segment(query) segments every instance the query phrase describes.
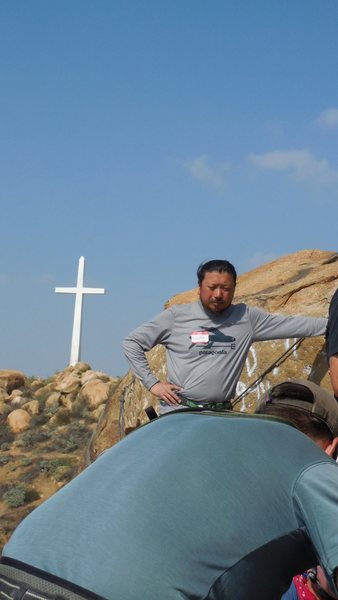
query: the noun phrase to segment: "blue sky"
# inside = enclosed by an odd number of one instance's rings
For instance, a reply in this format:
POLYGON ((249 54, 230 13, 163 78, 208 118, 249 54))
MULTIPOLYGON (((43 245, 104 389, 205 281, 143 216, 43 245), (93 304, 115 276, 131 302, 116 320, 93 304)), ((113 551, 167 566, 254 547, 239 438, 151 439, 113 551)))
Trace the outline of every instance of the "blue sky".
POLYGON ((338 212, 338 35, 338 2, 334 0, 166 0, 29 0, 2 0, 0 4, 0 194, 1 220, 0 251, 0 369, 11 368, 44 377, 64 368, 69 360, 74 297, 54 294, 55 286, 75 286, 79 256, 86 256, 86 286, 106 288, 106 295, 85 297, 83 318, 82 359, 112 375, 123 375, 128 369, 121 350, 121 341, 130 330, 159 312, 169 297, 196 285, 196 269, 201 260, 224 257, 234 263, 240 274, 274 258, 306 248, 336 251, 338 212))

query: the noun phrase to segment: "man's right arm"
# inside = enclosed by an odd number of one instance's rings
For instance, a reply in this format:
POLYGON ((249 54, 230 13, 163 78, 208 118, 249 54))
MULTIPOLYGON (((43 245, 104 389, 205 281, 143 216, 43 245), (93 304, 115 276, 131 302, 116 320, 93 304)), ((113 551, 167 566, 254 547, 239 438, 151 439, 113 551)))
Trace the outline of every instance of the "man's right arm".
POLYGON ((167 309, 148 322, 142 325, 130 333, 125 339, 123 343, 124 352, 136 377, 141 381, 143 385, 155 395, 169 404, 179 404, 180 400, 175 391, 181 389, 180 386, 171 383, 167 381, 159 381, 152 371, 145 353, 158 344, 165 344, 169 337, 171 332, 171 328, 173 317, 172 309, 167 309))

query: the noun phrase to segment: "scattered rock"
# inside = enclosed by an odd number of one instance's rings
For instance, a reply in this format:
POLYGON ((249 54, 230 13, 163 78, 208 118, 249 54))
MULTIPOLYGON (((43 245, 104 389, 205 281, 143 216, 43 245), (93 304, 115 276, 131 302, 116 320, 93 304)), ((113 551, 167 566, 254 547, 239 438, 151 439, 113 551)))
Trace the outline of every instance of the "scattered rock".
POLYGON ((9 395, 13 390, 24 386, 25 384, 26 378, 25 374, 20 371, 10 370, 0 370, 0 386, 6 390, 9 395))
POLYGON ((52 392, 48 397, 46 400, 45 405, 46 408, 56 408, 59 406, 60 402, 61 393, 59 392, 52 392))
POLYGON ((13 390, 8 398, 9 401, 13 401, 16 398, 20 396, 23 396, 23 391, 19 389, 14 389, 16 390, 13 390))
POLYGON ((91 368, 90 365, 84 362, 78 362, 73 368, 74 372, 75 372, 80 374, 92 369, 91 368))
POLYGON ((38 389, 34 392, 34 396, 37 398, 47 398, 55 389, 55 382, 51 382, 45 385, 44 385, 38 389))
POLYGON ((79 398, 84 401, 90 410, 95 410, 99 405, 103 404, 108 400, 110 389, 110 384, 102 381, 98 379, 94 379, 89 381, 83 386, 79 395, 79 398))
POLYGON ((37 400, 32 400, 23 405, 24 410, 25 409, 31 415, 38 415, 40 412, 40 408, 39 401, 37 400))
POLYGON ((79 378, 73 375, 69 375, 69 376, 64 378, 55 388, 55 390, 65 394, 69 394, 70 393, 75 392, 80 388, 81 384, 81 382, 79 378))
POLYGON ((10 405, 12 410, 14 410, 16 408, 20 408, 29 401, 29 400, 22 395, 17 395, 11 400, 10 405))
POLYGON ((111 378, 106 374, 100 371, 95 371, 89 370, 91 371, 87 371, 82 375, 81 380, 81 384, 84 385, 89 381, 94 379, 98 379, 104 382, 108 382, 111 378))
POLYGON ((40 388, 43 380, 41 379, 35 379, 30 383, 30 387, 32 391, 35 391, 40 388))
MULTIPOLYGON (((39 494, 39 499, 26 504, 19 508, 6 507, 6 514, 2 514, 0 526, 0 550, 17 524, 38 504, 47 498, 85 466, 85 455, 90 438, 96 426, 97 421, 104 410, 105 404, 100 404, 89 410, 86 400, 78 396, 84 384, 80 381, 83 376, 87 377, 86 382, 93 380, 113 390, 118 380, 98 371, 94 371, 85 363, 80 363, 74 367, 68 367, 63 371, 56 373, 47 379, 33 378, 28 377, 21 389, 6 391, 7 375, 0 380, 0 439, 0 450, 6 458, 0 465, 0 500, 6 488, 23 483, 24 487, 32 480, 39 494), (40 462, 46 466, 42 471, 40 462), (60 479, 62 469, 64 478, 60 479)), ((96 399, 100 402, 108 396, 101 391, 96 399)), ((22 378, 19 383, 24 383, 22 378)))
POLYGON ((11 412, 7 417, 7 421, 13 433, 18 433, 24 431, 28 429, 30 425, 31 417, 26 410, 20 408, 11 412))

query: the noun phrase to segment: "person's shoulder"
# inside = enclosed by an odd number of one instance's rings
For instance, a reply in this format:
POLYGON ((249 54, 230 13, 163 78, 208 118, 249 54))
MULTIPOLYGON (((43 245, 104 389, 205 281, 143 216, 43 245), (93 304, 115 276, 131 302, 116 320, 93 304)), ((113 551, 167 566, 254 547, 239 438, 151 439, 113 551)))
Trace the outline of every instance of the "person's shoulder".
POLYGON ((187 303, 174 304, 169 307, 167 309, 175 314, 188 313, 194 312, 200 310, 200 303, 197 301, 193 302, 187 303))
POLYGON ((243 314, 247 314, 249 317, 253 315, 263 314, 266 312, 259 308, 245 303, 237 303, 233 305, 236 311, 243 314))
POLYGON ((247 304, 241 302, 239 303, 233 303, 222 313, 220 313, 223 319, 233 321, 233 320, 237 322, 240 320, 242 321, 246 317, 248 317, 248 310, 249 308, 247 304))
MULTIPOLYGON (((337 500, 338 478, 338 466, 336 462, 323 453, 319 456, 304 454, 307 458, 307 463, 300 468, 295 483, 297 489, 303 488, 304 486, 310 489, 313 496, 315 496, 315 485, 317 488, 317 494, 321 494, 326 489, 330 489, 334 488, 335 497, 337 500)), ((335 503, 337 507, 336 500, 335 503)))

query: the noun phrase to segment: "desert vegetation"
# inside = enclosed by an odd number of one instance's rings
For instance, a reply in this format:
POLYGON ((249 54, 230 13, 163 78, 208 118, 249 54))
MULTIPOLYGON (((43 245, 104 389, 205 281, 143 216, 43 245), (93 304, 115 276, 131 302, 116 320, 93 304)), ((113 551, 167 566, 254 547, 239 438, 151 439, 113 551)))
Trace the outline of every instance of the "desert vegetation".
POLYGON ((70 367, 45 380, 9 371, 0 371, 0 550, 18 523, 33 509, 73 478, 84 466, 84 455, 99 419, 118 382, 118 378, 112 378, 101 372, 92 371, 88 364, 80 363, 74 367, 70 367))

